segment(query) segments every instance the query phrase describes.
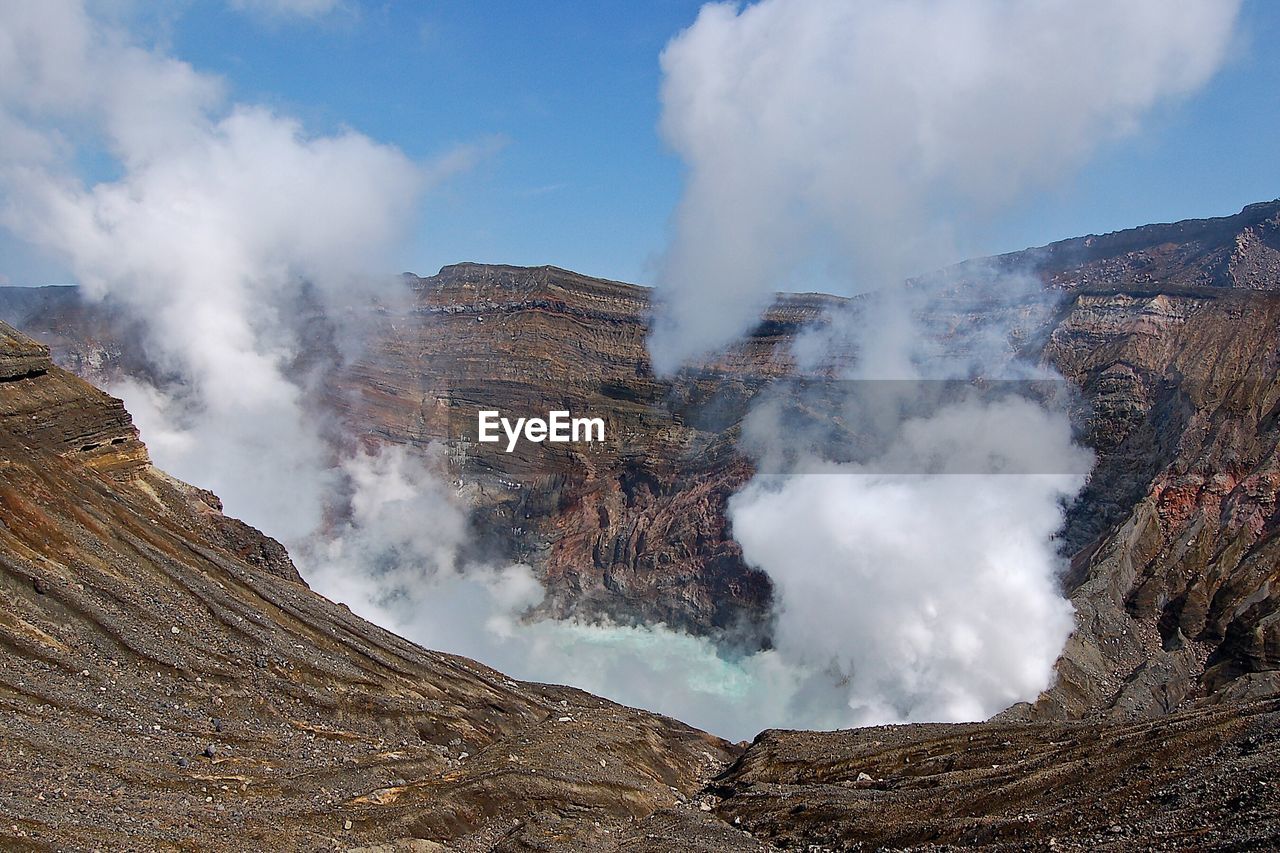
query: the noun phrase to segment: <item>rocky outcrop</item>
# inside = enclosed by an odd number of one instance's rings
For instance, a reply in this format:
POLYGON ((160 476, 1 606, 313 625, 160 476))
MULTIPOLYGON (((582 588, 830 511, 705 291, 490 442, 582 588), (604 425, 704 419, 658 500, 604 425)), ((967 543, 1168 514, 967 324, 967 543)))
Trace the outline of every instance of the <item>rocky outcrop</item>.
POLYGON ((147 456, 129 416, 120 402, 53 367, 48 348, 20 335, 10 327, 0 323, 0 386, 6 394, 7 406, 0 414, 7 441, 23 446, 35 446, 121 479, 129 479, 148 464, 147 456))
POLYGON ((770 731, 761 734, 732 768, 709 786, 703 800, 718 817, 779 848, 800 850, 963 849, 1022 850, 1220 850, 1271 849, 1280 837, 1280 791, 1273 774, 1280 761, 1280 703, 1273 701, 1241 707, 1208 709, 1130 723, 971 724, 891 726, 830 733, 770 731))
POLYGON ((1158 291, 1203 287, 1257 290, 1276 290, 1280 281, 1280 201, 1256 203, 1231 216, 1143 226, 1103 235, 1092 235, 1059 241, 1043 247, 959 265, 955 271, 982 274, 986 269, 1011 270, 1034 269, 1048 287, 1058 289, 1141 289, 1150 287, 1158 291))
POLYGON ((50 353, 47 346, 40 345, 7 329, 0 328, 0 382, 13 381, 41 375, 47 371, 51 365, 50 353))
POLYGON ((1043 717, 1072 717, 1101 713, 1128 718, 1162 714, 1209 696, 1258 697, 1276 695, 1276 601, 1277 464, 1280 345, 1280 202, 1250 205, 1235 216, 1144 227, 1109 235, 1081 238, 955 268, 943 274, 960 285, 993 269, 1031 272, 1061 298, 1056 315, 1040 330, 1028 330, 1029 351, 1054 366, 1082 392, 1081 437, 1099 456, 1089 483, 1071 510, 1061 541, 1072 568, 1063 580, 1076 607, 1078 627, 1058 663, 1058 682, 1032 707, 1008 712, 1043 717))
POLYGON ((790 368, 781 350, 795 330, 818 319, 833 297, 791 297, 774 311, 748 343, 672 382, 653 376, 645 348, 650 298, 647 289, 586 277, 554 268, 523 268, 462 264, 425 279, 406 278, 412 294, 407 307, 386 310, 367 321, 364 352, 335 373, 325 407, 339 411, 355 435, 373 432, 380 440, 416 446, 445 441, 455 476, 475 507, 481 540, 537 567, 549 591, 543 610, 553 616, 606 617, 622 623, 665 623, 701 633, 749 623, 768 606, 770 591, 766 576, 746 566, 726 524, 725 503, 753 471, 735 448, 736 427, 753 393, 790 368), (560 409, 604 418, 606 441, 591 445, 520 444, 512 454, 497 445, 477 443, 477 414, 483 408, 524 416, 560 409))
POLYGON ((1277 667, 1276 533, 1280 467, 1276 414, 1280 399, 1280 292, 1228 292, 1209 295, 1080 294, 1051 336, 1045 353, 1093 402, 1087 434, 1100 459, 1091 483, 1074 509, 1066 538, 1076 564, 1071 578, 1080 626, 1060 665, 1061 681, 1041 704, 1041 710, 1073 715, 1102 707, 1130 715, 1170 711, 1186 699, 1214 694, 1234 682, 1234 692, 1270 696, 1277 667))

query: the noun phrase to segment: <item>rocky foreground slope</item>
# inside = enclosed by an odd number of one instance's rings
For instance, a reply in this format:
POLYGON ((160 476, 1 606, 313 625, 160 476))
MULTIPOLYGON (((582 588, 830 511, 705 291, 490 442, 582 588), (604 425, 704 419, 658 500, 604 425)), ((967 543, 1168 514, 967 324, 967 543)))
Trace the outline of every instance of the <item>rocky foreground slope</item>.
POLYGON ((52 364, 46 349, 0 324, 0 846, 7 850, 576 850, 659 851, 870 850, 884 847, 1050 849, 1268 849, 1280 842, 1280 702, 1219 704, 1142 722, 995 723, 886 727, 838 733, 766 732, 745 748, 569 688, 515 682, 475 662, 421 649, 352 615, 306 588, 279 545, 221 513, 217 497, 174 480, 152 467, 122 404, 52 364))
POLYGON ((7 849, 347 849, 361 841, 405 837, 459 840, 459 849, 486 849, 501 839, 560 837, 590 846, 638 820, 687 800, 736 753, 733 747, 674 721, 622 707, 572 689, 517 683, 475 662, 421 649, 352 615, 306 588, 280 545, 221 513, 217 499, 154 469, 121 403, 50 363, 46 349, 0 325, 0 780, 0 847, 7 849))

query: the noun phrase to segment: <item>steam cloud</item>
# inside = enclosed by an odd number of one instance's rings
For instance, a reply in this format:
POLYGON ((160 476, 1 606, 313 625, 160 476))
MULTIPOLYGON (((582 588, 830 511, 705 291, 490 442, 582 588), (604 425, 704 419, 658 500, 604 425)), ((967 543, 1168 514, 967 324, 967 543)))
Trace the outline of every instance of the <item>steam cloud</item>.
POLYGON ((1153 106, 1201 87, 1222 62, 1239 4, 1200 0, 1171 6, 1158 0, 1020 3, 1003 0, 763 0, 752 5, 711 4, 663 51, 663 133, 689 170, 658 281, 658 309, 649 345, 656 371, 671 373, 689 360, 721 350, 752 328, 777 289, 806 289, 798 278, 824 269, 864 296, 853 309, 801 338, 793 353, 803 367, 824 365, 846 380, 906 380, 895 395, 837 411, 872 452, 838 462, 824 429, 781 423, 770 399, 748 417, 743 444, 759 461, 761 473, 730 502, 732 528, 748 562, 768 572, 776 589, 776 623, 770 665, 793 690, 782 702, 789 724, 981 719, 1050 685, 1054 662, 1074 623, 1058 587, 1054 535, 1063 522, 1064 504, 1083 484, 1092 456, 1073 445, 1066 412, 1023 400, 967 400, 915 415, 935 379, 1014 378, 1037 367, 1018 364, 1014 316, 1023 330, 1048 306, 1027 276, 968 272, 969 282, 937 277, 904 288, 905 277, 953 259, 968 225, 1067 175, 1102 144, 1131 131, 1153 106), (984 328, 966 331, 954 320, 985 316, 984 328), (987 303, 972 314, 961 310, 964 298, 987 303))
MULTIPOLYGON (((413 163, 399 151, 350 130, 334 136, 309 137, 295 120, 255 106, 228 102, 222 82, 136 41, 125 27, 92 14, 78 1, 0 7, 0 132, 5 144, 0 170, 5 227, 66 260, 89 297, 109 298, 146 322, 142 346, 161 381, 130 378, 111 390, 123 397, 160 467, 220 494, 227 510, 284 541, 316 588, 393 627, 445 650, 474 653, 492 648, 542 592, 527 567, 477 567, 467 574, 458 557, 468 538, 466 515, 426 459, 410 458, 402 448, 373 451, 351 445, 320 403, 318 383, 328 365, 304 363, 303 335, 317 333, 309 318, 361 316, 342 309, 405 295, 399 279, 376 275, 432 182, 467 164, 472 152, 455 150, 434 164, 413 163), (88 130, 119 169, 119 177, 87 185, 78 177, 71 133, 88 130)), ((329 326, 338 358, 357 347, 361 329, 329 326)), ((257 4, 302 12, 334 3, 257 4)))
POLYGON ((1193 0, 1172 4, 1156 0, 1046 0, 1029 4, 1012 0, 764 0, 744 8, 730 2, 705 5, 694 24, 670 43, 662 55, 662 134, 689 169, 685 192, 674 217, 675 234, 660 268, 658 291, 665 304, 650 344, 656 370, 670 372, 689 359, 724 347, 754 325, 773 292, 828 264, 857 290, 871 289, 955 260, 958 226, 1062 178, 1103 143, 1133 130, 1152 106, 1200 88, 1223 62, 1239 0, 1193 0))
POLYGON ((327 448, 302 402, 306 391, 288 376, 299 351, 297 304, 308 281, 311 295, 330 310, 376 290, 368 275, 410 220, 427 173, 399 152, 353 132, 309 139, 295 121, 256 107, 224 103, 221 83, 181 62, 132 44, 126 33, 92 19, 78 3, 7 4, 3 31, 10 37, 0 52, 7 134, 29 143, 10 154, 4 168, 8 227, 66 258, 90 297, 112 297, 146 320, 151 332, 145 344, 152 363, 184 380, 166 393, 133 383, 117 390, 127 399, 160 460, 174 472, 220 493, 232 512, 261 524, 290 543, 315 530, 331 475, 327 448), (74 153, 62 133, 72 119, 95 123, 122 177, 86 188, 64 168, 74 153))

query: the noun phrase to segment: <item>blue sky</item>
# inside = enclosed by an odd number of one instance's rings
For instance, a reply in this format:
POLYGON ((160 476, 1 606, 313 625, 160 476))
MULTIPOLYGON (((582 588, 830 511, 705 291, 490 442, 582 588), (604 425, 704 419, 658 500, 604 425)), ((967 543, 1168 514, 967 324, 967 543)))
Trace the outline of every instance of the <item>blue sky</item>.
MULTIPOLYGON (((319 19, 265 19, 211 0, 171 5, 162 20, 148 24, 174 55, 228 80, 233 97, 295 115, 317 134, 348 126, 426 161, 462 144, 484 152, 470 170, 454 176, 430 194, 416 236, 397 260, 403 268, 428 275, 444 263, 467 260, 521 264, 551 263, 595 275, 649 283, 681 185, 681 165, 658 138, 659 55, 667 40, 694 20, 700 3, 671 0, 643 2, 348 2, 348 8, 319 19)), ((980 234, 968 253, 987 254, 1155 221, 1228 214, 1251 202, 1280 196, 1280 51, 1280 3, 1247 0, 1242 22, 1243 39, 1227 67, 1195 98, 1152 116, 1139 133, 1105 149, 1073 179, 1024 203, 980 234)), ((12 245, 0 245, 10 258, 8 278, 57 278, 54 266, 24 262, 12 245)))
POLYGON ((173 49, 177 55, 231 80, 239 98, 272 104, 303 119, 311 130, 324 131, 347 125, 424 160, 469 143, 490 150, 468 171, 450 179, 429 195, 420 235, 406 254, 405 265, 414 272, 433 273, 443 264, 466 260, 534 265, 550 263, 598 275, 633 280, 647 278, 650 257, 662 248, 668 218, 680 190, 680 162, 666 152, 657 134, 660 50, 669 38, 694 20, 700 4, 673 0, 639 3, 609 0, 598 3, 363 3, 355 15, 341 13, 319 21, 267 22, 212 3, 196 6, 174 24, 173 49))

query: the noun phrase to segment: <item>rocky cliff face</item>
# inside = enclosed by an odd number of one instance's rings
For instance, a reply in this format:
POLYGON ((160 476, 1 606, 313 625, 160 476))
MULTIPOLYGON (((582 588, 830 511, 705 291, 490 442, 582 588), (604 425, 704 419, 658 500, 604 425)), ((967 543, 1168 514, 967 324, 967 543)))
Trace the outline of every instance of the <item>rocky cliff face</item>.
MULTIPOLYGON (((844 301, 814 294, 782 297, 746 343, 669 381, 653 377, 644 351, 649 291, 550 268, 529 269, 463 264, 426 279, 408 277, 408 304, 370 314, 363 354, 333 369, 325 396, 355 433, 409 446, 444 441, 456 476, 474 503, 485 541, 536 566, 547 584, 549 614, 667 623, 700 632, 742 628, 757 642, 767 639, 768 580, 744 564, 725 520, 725 501, 753 472, 735 443, 746 406, 772 379, 796 374, 788 349, 796 334, 844 301), (522 446, 515 454, 475 442, 476 411, 483 408, 529 414, 561 408, 605 417, 608 440, 602 445, 522 446)), ((946 270, 948 285, 962 298, 967 281, 999 271, 1028 273, 1057 298, 1053 312, 1020 317, 1026 355, 1052 363, 1083 392, 1082 437, 1099 453, 1099 466, 1062 535, 1072 569, 1064 581, 1076 603, 1080 627, 1061 660, 1059 683, 1034 707, 1010 712, 1062 718, 1103 710, 1123 715, 1163 713, 1202 696, 1266 696, 1278 686, 1275 572, 1277 349, 1280 344, 1280 203, 1267 203, 1223 219, 1183 222, 1067 241, 946 270)), ((141 371, 118 312, 81 303, 73 290, 20 291, 0 291, 0 307, 53 347, 55 359, 100 381, 141 371)), ((970 308, 959 298, 937 310, 962 318, 970 308)))
POLYGON ((1277 688, 1275 571, 1277 467, 1276 407, 1280 397, 1280 202, 1251 205, 1235 216, 1152 226, 1056 243, 1044 248, 960 266, 948 273, 960 282, 991 269, 1032 271, 1049 291, 1061 293, 1058 313, 1040 329, 1028 330, 1029 348, 1081 390, 1087 409, 1080 425, 1083 440, 1098 453, 1098 465, 1071 513, 1062 539, 1073 568, 1064 580, 1077 610, 1077 630, 1058 664, 1059 681, 1029 712, 1055 718, 1101 712, 1127 717, 1166 713, 1190 698, 1274 696, 1277 688))
MULTIPOLYGON (((381 318, 364 354, 340 372, 329 402, 352 424, 374 429, 383 440, 416 445, 445 440, 459 479, 470 489, 487 540, 539 568, 550 591, 546 607, 554 615, 609 616, 622 622, 665 622, 699 631, 725 627, 765 606, 770 595, 766 577, 746 567, 727 530, 723 505, 751 471, 733 447, 733 429, 751 393, 782 370, 769 359, 782 331, 766 331, 729 357, 674 384, 653 377, 644 346, 649 292, 630 285, 591 279, 552 268, 527 269, 470 265, 451 266, 432 278, 408 280, 413 295, 408 311, 381 318), (601 444, 537 445, 522 441, 514 452, 477 441, 477 412, 483 408, 529 417, 557 409, 604 418, 606 441, 601 444)), ((822 299, 793 300, 794 323, 817 315, 822 299)))
MULTIPOLYGON (((328 368, 319 405, 347 423, 347 435, 423 448, 437 441, 447 445, 454 474, 475 507, 480 539, 506 557, 531 562, 550 590, 544 608, 552 616, 609 617, 624 623, 664 622, 698 633, 749 625, 767 608, 771 593, 766 576, 746 566, 726 524, 724 503, 751 475, 750 463, 735 449, 736 429, 751 397, 770 380, 791 371, 785 349, 793 333, 839 300, 819 295, 787 297, 745 345, 671 383, 652 376, 645 349, 649 296, 645 288, 593 279, 550 267, 531 269, 462 264, 425 279, 405 278, 411 296, 359 318, 363 338, 357 358, 328 368), (515 453, 476 441, 477 412, 483 408, 528 416, 558 409, 605 418, 606 442, 589 446, 520 443, 515 453)), ((119 306, 83 302, 74 288, 0 288, 0 314, 49 344, 58 363, 103 386, 134 375, 163 380, 162 370, 146 362, 142 335, 119 306)), ((327 332, 310 337, 301 359, 309 369, 332 361, 332 341, 327 332)))
POLYGON ((1071 311, 1053 331, 1045 352, 1094 404, 1087 435, 1100 456, 1099 466, 1072 518, 1068 541, 1075 550, 1075 568, 1071 578, 1081 626, 1060 666, 1061 682, 1041 706, 1072 714, 1100 704, 1120 712, 1147 713, 1174 709, 1183 699, 1225 692, 1235 695, 1272 695, 1277 687, 1276 556, 1278 471, 1276 408, 1280 400, 1280 293, 1227 291, 1208 293, 1084 293, 1073 298, 1071 311))

